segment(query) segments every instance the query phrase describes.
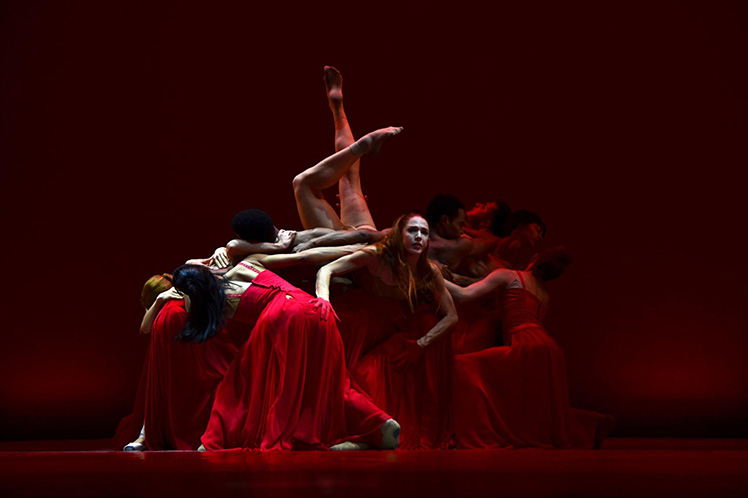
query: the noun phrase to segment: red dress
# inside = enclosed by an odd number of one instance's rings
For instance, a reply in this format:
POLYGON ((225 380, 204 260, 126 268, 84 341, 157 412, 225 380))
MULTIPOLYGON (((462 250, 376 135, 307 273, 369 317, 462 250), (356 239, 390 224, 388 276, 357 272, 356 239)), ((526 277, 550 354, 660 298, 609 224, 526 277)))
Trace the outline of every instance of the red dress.
MULTIPOLYGON (((554 339, 548 335, 541 322, 546 309, 533 294, 523 288, 509 288, 504 291, 505 306, 503 320, 504 346, 455 356, 453 402, 455 438, 458 447, 479 449, 509 447, 590 448, 594 447, 597 430, 611 425, 612 417, 592 412, 570 408, 564 353, 554 339)), ((524 278, 520 271, 519 280, 524 288, 524 278)))
POLYGON ((343 441, 358 441, 380 446, 382 424, 391 417, 375 406, 369 397, 353 388, 344 361, 343 345, 333 315, 325 317, 314 306, 312 296, 288 283, 268 270, 260 272, 243 294, 232 320, 254 325, 252 332, 219 387, 208 426, 202 438, 205 449, 212 450, 239 448, 266 450, 323 449, 343 441))
MULTIPOLYGON (((412 314, 407 308, 407 304, 399 291, 363 269, 355 276, 366 289, 353 290, 334 298, 333 303, 341 319, 340 327, 346 350, 346 356, 351 374, 360 387, 371 397, 375 404, 393 416, 401 426, 400 449, 437 449, 445 446, 451 433, 451 420, 449 407, 451 378, 451 345, 448 337, 443 337, 428 346, 417 362, 408 369, 396 370, 390 361, 404 349, 403 340, 415 341, 428 332, 440 319, 434 302, 418 305, 412 314)), ((421 295, 420 301, 434 300, 421 295)))
POLYGON ((120 442, 125 439, 129 442, 136 438, 144 421, 147 446, 151 450, 195 450, 200 444, 200 438, 207 425, 217 387, 235 357, 237 350, 225 330, 221 330, 213 337, 199 344, 175 339, 187 322, 187 313, 181 300, 167 301, 154 321, 150 336, 151 341, 133 413, 120 424, 114 440, 120 442))

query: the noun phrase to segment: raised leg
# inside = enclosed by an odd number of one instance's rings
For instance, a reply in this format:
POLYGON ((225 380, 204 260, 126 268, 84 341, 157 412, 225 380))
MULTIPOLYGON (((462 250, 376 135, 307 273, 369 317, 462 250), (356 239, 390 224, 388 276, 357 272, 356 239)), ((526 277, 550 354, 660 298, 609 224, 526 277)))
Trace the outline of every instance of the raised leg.
MULTIPOLYGON (((362 191, 360 177, 360 161, 355 161, 339 180, 338 185, 340 205, 340 220, 344 226, 376 228, 365 197, 362 191)), ((333 116, 335 128, 335 150, 338 151, 353 144, 354 138, 343 105, 342 76, 338 70, 331 66, 324 66, 324 78, 329 106, 333 116)))
POLYGON ((336 184, 343 176, 353 163, 357 161, 363 154, 377 154, 385 140, 400 133, 402 128, 390 127, 371 132, 349 146, 339 151, 301 173, 294 178, 293 185, 298 211, 303 227, 307 229, 322 227, 338 230, 343 229, 345 225, 324 197, 322 191, 336 184))

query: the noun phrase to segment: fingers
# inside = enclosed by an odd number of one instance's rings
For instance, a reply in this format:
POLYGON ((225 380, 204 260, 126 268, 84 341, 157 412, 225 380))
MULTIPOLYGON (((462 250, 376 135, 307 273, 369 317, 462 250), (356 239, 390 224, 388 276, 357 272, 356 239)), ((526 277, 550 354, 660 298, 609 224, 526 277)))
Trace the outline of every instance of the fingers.
POLYGON ((229 266, 230 262, 228 258, 226 248, 224 247, 218 247, 214 253, 213 258, 213 264, 219 268, 224 268, 229 266))

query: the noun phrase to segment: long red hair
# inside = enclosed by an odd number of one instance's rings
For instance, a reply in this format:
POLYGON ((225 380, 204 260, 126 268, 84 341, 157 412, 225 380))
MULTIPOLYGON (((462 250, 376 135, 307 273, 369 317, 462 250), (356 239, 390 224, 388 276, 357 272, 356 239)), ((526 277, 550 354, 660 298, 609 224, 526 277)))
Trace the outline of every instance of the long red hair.
POLYGON ((423 217, 419 212, 409 212, 398 217, 394 222, 392 228, 382 241, 374 245, 376 253, 392 272, 393 278, 398 289, 407 299, 410 309, 414 310, 417 297, 419 291, 435 292, 436 269, 428 258, 428 246, 424 247, 416 263, 414 272, 407 263, 407 257, 403 237, 403 231, 409 220, 415 217, 423 217))

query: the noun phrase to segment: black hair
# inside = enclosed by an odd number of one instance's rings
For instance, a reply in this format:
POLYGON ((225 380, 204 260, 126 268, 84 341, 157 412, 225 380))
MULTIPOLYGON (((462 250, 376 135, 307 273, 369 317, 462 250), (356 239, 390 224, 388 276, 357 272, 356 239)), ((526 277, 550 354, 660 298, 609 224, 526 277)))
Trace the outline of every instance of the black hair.
POLYGON ((175 338, 188 342, 200 343, 214 336, 225 324, 224 311, 226 300, 226 295, 219 279, 214 276, 207 267, 196 265, 182 265, 175 269, 173 276, 174 287, 180 292, 190 297, 191 305, 188 314, 188 320, 184 328, 175 338))
POLYGON ((564 246, 558 246, 544 251, 539 255, 538 260, 533 269, 534 274, 543 281, 549 281, 559 277, 563 274, 566 268, 571 263, 571 259, 564 246))
POLYGON ((450 194, 442 194, 444 193, 435 195, 427 206, 426 215, 426 219, 433 230, 438 225, 442 216, 445 215, 451 220, 458 215, 460 209, 465 209, 464 204, 456 197, 450 194))
POLYGON ((489 230, 495 235, 499 237, 505 237, 509 235, 504 229, 506 223, 512 212, 510 206, 505 202, 501 200, 496 201, 497 208, 493 215, 489 230))
POLYGON ((270 216, 263 211, 256 209, 246 209, 236 214, 232 220, 232 229, 240 238, 247 241, 260 242, 274 242, 276 237, 276 230, 273 222, 270 216))
POLYGON ((503 226, 502 232, 507 236, 511 234, 514 230, 520 226, 535 223, 539 225, 542 229, 542 234, 544 238, 546 234, 546 227, 540 216, 533 212, 526 210, 518 210, 513 212, 508 216, 506 221, 503 226))

